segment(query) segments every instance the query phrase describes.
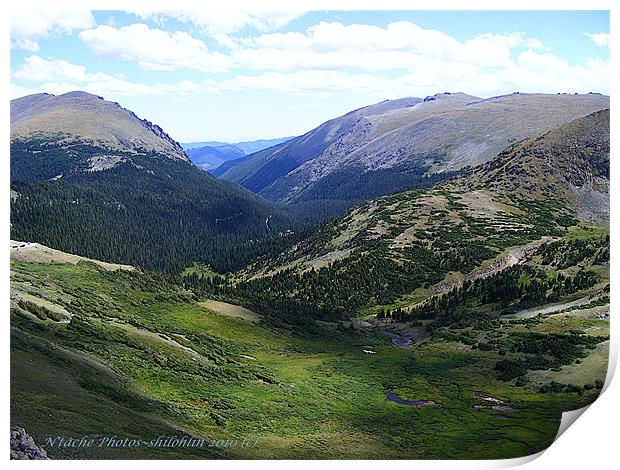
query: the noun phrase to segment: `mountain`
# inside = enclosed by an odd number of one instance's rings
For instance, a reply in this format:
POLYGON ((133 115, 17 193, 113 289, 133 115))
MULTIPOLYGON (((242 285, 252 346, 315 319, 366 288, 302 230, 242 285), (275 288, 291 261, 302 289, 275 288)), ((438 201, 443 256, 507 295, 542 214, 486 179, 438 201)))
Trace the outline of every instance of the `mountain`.
POLYGON ((193 163, 200 168, 206 171, 212 170, 217 168, 225 162, 238 158, 247 154, 241 149, 233 145, 223 145, 219 147, 213 147, 207 146, 190 148, 186 150, 186 153, 193 163))
POLYGON ((261 139, 253 141, 238 142, 233 144, 246 152, 246 154, 251 154, 267 148, 272 147, 279 144, 291 140, 296 136, 289 136, 287 137, 278 138, 272 139, 261 139))
POLYGON ((211 147, 216 148, 232 146, 236 147, 242 150, 243 154, 250 154, 292 139, 293 137, 282 137, 284 138, 266 139, 262 139, 251 141, 247 141, 231 143, 227 142, 215 141, 181 143, 181 146, 186 150, 202 147, 211 147))
POLYGON ((218 180, 193 165, 180 146, 158 126, 140 118, 117 104, 84 92, 73 92, 58 96, 39 94, 11 101, 11 235, 16 239, 41 243, 57 249, 91 258, 169 272, 179 272, 194 262, 209 264, 213 269, 224 271, 241 267, 255 254, 266 248, 256 240, 268 236, 278 242, 278 231, 289 227, 288 217, 279 209, 237 185, 218 180))
POLYGON ((288 203, 340 199, 354 202, 418 186, 419 180, 424 175, 448 173, 489 161, 515 142, 536 137, 572 120, 609 107, 609 97, 597 94, 575 95, 513 94, 484 99, 460 93, 441 93, 424 99, 410 98, 383 102, 359 109, 325 123, 313 130, 284 144, 230 162, 214 173, 221 178, 235 182, 271 200, 288 203), (360 187, 366 188, 360 195, 360 187))
POLYGON ((82 92, 76 91, 57 96, 43 93, 26 96, 11 101, 11 140, 22 140, 36 138, 45 138, 46 142, 68 144, 73 142, 93 143, 111 150, 120 150, 132 153, 154 152, 173 159, 188 160, 181 146, 171 138, 158 126, 146 120, 138 118, 133 112, 121 107, 118 103, 107 101, 101 97, 82 92))
POLYGON ((286 143, 280 143, 273 146, 258 151, 254 153, 236 158, 223 163, 209 173, 221 178, 224 175, 228 175, 225 179, 233 180, 236 178, 235 173, 236 169, 249 172, 259 168, 263 163, 264 157, 270 155, 286 145, 286 143))
POLYGON ((305 162, 319 156, 342 136, 350 134, 363 118, 379 115, 400 109, 408 109, 421 102, 419 98, 406 98, 400 100, 386 101, 350 112, 338 118, 328 121, 309 132, 288 142, 284 145, 279 145, 273 148, 271 152, 260 152, 224 173, 221 177, 241 184, 254 192, 261 192, 279 178, 284 176, 305 162))
POLYGON ((187 143, 181 144, 192 162, 204 170, 212 173, 228 162, 235 161, 249 154, 274 146, 291 139, 290 136, 285 138, 240 142, 231 144, 229 143, 216 141, 187 143))
MULTIPOLYGON (((247 305, 281 312, 301 311, 323 319, 344 318, 384 306, 397 305, 414 305, 433 294, 443 292, 465 279, 483 278, 527 261, 540 246, 552 240, 567 236, 572 244, 575 237, 570 236, 578 225, 586 227, 580 231, 587 233, 592 222, 604 228, 609 224, 609 110, 603 110, 572 121, 533 139, 515 144, 495 159, 426 190, 413 190, 364 202, 339 219, 324 224, 309 236, 283 251, 279 256, 262 258, 236 275, 235 280, 242 278, 246 282, 235 285, 234 293, 247 296, 247 305)), ((604 247, 606 241, 597 239, 587 256, 593 256, 604 247)))
POLYGON ((552 130, 538 138, 515 145, 494 160, 471 170, 463 177, 445 185, 445 187, 467 189, 471 191, 484 190, 494 194, 496 198, 504 197, 514 201, 543 200, 551 195, 571 209, 579 220, 603 225, 609 223, 610 137, 610 111, 606 109, 576 120, 552 130))

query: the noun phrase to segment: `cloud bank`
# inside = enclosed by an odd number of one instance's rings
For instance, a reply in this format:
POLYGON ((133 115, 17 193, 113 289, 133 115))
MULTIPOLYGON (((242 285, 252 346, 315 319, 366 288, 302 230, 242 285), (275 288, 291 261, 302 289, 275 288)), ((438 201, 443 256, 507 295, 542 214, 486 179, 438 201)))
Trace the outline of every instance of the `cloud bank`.
MULTIPOLYGON (((105 59, 133 62, 145 70, 164 72, 188 70, 204 73, 204 79, 166 84, 135 83, 123 77, 89 72, 82 65, 31 55, 13 74, 13 79, 30 82, 33 86, 15 88, 16 92, 45 87, 49 90, 84 89, 104 95, 222 93, 227 91, 276 92, 291 94, 328 94, 343 91, 359 92, 380 98, 423 95, 438 91, 460 91, 483 97, 513 92, 609 92, 609 61, 590 57, 584 64, 572 64, 552 52, 540 39, 518 32, 499 34, 484 33, 462 40, 437 30, 425 28, 408 21, 392 22, 384 27, 361 24, 345 25, 339 22, 320 22, 301 32, 281 32, 277 30, 300 16, 300 12, 224 12, 206 15, 183 12, 134 12, 138 17, 156 22, 157 27, 136 23, 126 26, 93 25, 92 15, 80 14, 70 18, 42 16, 13 28, 12 40, 15 45, 35 51, 36 40, 53 34, 78 32, 78 38, 97 56, 105 59), (170 19, 190 24, 196 29, 198 37, 187 32, 161 30, 170 19), (200 35, 208 36, 218 46, 209 48, 200 35), (248 28, 256 34, 247 35, 248 28)), ((607 33, 583 33, 597 45, 605 48, 610 40, 607 33)))

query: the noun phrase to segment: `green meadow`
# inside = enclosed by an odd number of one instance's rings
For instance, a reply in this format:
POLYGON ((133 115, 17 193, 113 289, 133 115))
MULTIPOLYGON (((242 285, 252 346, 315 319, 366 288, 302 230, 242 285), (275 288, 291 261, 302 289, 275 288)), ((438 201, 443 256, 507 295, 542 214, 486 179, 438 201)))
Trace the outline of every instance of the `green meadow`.
MULTIPOLYGON (((13 298, 11 312, 11 424, 24 427, 52 458, 342 458, 461 459, 518 457, 541 451, 554 441, 562 411, 579 408, 593 401, 599 393, 597 386, 542 393, 533 386, 498 380, 495 365, 501 359, 519 357, 519 353, 475 348, 457 338, 490 333, 455 329, 456 339, 434 335, 408 347, 396 347, 375 328, 322 328, 303 336, 284 327, 270 327, 210 310, 194 294, 183 289, 178 281, 152 273, 103 270, 93 263, 65 264, 40 264, 11 261, 13 298), (45 445, 47 437, 119 436, 148 442, 161 436, 185 435, 206 440, 200 448, 174 448, 157 446, 66 448, 45 445), (72 317, 61 322, 49 309, 18 301, 20 295, 41 300, 40 304, 62 306, 72 317), (390 392, 407 401, 432 400, 433 405, 417 407, 387 400, 390 392), (252 448, 238 444, 252 438, 252 448)), ((608 332, 607 321, 567 317, 561 325, 552 317, 526 321, 513 321, 502 327, 502 333, 594 327, 598 334, 608 332)), ((545 381, 554 379, 553 371, 546 371, 545 381)))

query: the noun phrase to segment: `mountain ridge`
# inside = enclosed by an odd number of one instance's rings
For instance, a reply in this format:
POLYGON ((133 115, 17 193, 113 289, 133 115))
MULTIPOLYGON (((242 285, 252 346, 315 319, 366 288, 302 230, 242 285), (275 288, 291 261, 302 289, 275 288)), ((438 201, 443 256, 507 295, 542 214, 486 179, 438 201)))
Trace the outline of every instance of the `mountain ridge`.
POLYGON ((289 140, 295 138, 295 136, 288 136, 279 138, 250 140, 236 142, 214 141, 181 142, 180 145, 186 150, 207 146, 208 147, 218 148, 219 147, 233 146, 242 149, 247 155, 289 140))
POLYGON ((134 153, 154 152, 172 158, 189 161, 182 147, 157 125, 139 117, 133 112, 114 102, 104 100, 102 97, 80 91, 75 91, 59 95, 41 93, 11 100, 11 140, 20 140, 43 136, 48 141, 60 143, 68 143, 73 141, 92 142, 112 150, 122 150, 134 153))
MULTIPOLYGON (((378 172, 393 174, 415 172, 418 177, 430 173, 452 171, 488 161, 515 142, 535 137, 571 120, 609 107, 609 97, 596 94, 580 95, 511 94, 484 99, 460 93, 440 93, 423 99, 413 98, 383 102, 353 111, 330 121, 270 152, 261 152, 236 161, 215 173, 221 178, 236 182, 274 201, 292 203, 324 197, 333 191, 335 183, 352 175, 363 175, 362 179, 372 182, 378 172)), ((384 194, 389 193, 389 188, 383 188, 384 194)))
POLYGON ((246 153, 241 149, 233 145, 225 145, 217 147, 206 146, 194 147, 184 150, 190 159, 195 165, 204 170, 209 172, 217 168, 224 163, 246 155, 246 153))
MULTIPOLYGON (((609 110, 602 110, 564 124, 539 137, 515 144, 492 161, 469 170, 426 190, 417 189, 363 202, 341 217, 325 225, 275 258, 260 260, 239 273, 239 277, 247 280, 287 273, 299 273, 343 269, 350 264, 364 263, 376 256, 386 261, 395 260, 395 271, 406 269, 407 264, 420 256, 409 258, 420 249, 428 250, 427 257, 440 255, 439 265, 450 266, 450 270, 470 270, 484 261, 499 256, 511 247, 525 246, 544 237, 561 235, 565 229, 582 221, 603 224, 609 223, 609 110)), ((373 272, 371 266, 359 272, 373 272)))

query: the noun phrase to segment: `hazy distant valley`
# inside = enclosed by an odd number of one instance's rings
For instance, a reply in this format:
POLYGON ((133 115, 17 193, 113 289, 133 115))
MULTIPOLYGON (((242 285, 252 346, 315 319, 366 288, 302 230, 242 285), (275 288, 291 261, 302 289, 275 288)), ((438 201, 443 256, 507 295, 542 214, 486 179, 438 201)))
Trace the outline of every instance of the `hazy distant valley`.
POLYGON ((189 157, 194 164, 206 171, 210 172, 215 171, 224 163, 234 161, 243 157, 290 140, 293 137, 280 138, 232 143, 215 141, 184 143, 181 144, 189 157))

